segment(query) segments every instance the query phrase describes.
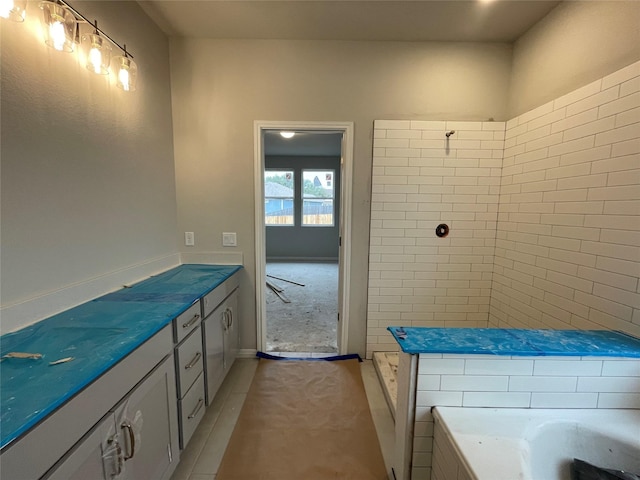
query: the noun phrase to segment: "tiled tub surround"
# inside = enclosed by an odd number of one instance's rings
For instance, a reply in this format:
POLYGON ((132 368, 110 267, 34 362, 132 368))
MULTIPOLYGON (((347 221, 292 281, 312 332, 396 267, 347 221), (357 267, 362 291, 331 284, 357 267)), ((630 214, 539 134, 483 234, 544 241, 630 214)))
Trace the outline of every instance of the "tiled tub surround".
POLYGON ((575 457, 597 466, 636 473, 640 471, 640 410, 608 409, 504 409, 437 407, 434 411, 435 424, 432 480, 499 480, 503 479, 538 480, 571 480, 570 466, 575 457))
MULTIPOLYGON (((546 332, 524 329, 518 342, 513 330, 502 330, 504 337, 487 334, 501 330, 441 329, 406 329, 410 353, 400 352, 398 375, 398 398, 396 416, 396 453, 394 468, 398 479, 431 479, 434 428, 432 408, 436 406, 513 408, 640 409, 640 340, 621 333, 604 331, 592 332, 588 331, 546 332), (540 348, 540 340, 548 333, 555 336, 547 352, 540 348), (572 338, 572 347, 563 352, 561 337, 565 333, 572 338), (416 353, 414 347, 421 342, 426 353, 416 353), (574 341, 581 336, 586 340, 579 348, 574 341), (412 334, 417 334, 420 338, 411 342, 412 334), (461 348, 460 338, 466 341, 461 348), (433 353, 439 350, 451 353, 433 353)), ((402 348, 405 340, 398 340, 402 348)))
POLYGON ((367 342, 367 352, 397 350, 385 329, 389 324, 422 327, 498 327, 620 330, 640 337, 640 61, 504 123, 389 120, 375 121, 374 135, 367 342), (435 237, 435 226, 447 222, 451 231, 446 238, 435 237), (447 139, 444 132, 457 131, 447 139))

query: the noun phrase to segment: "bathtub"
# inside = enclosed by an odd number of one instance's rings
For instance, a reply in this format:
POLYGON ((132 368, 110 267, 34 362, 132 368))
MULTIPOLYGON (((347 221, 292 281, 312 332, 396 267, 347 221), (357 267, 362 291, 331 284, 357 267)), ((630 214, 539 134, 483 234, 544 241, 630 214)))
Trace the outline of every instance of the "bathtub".
POLYGON ((432 479, 443 480, 466 478, 474 480, 571 480, 570 465, 575 457, 598 466, 640 474, 640 410, 580 409, 531 409, 435 407, 433 413, 435 424, 434 432, 435 442, 432 479), (451 473, 455 461, 459 462, 457 473, 451 473), (447 458, 437 458, 438 454, 447 458))

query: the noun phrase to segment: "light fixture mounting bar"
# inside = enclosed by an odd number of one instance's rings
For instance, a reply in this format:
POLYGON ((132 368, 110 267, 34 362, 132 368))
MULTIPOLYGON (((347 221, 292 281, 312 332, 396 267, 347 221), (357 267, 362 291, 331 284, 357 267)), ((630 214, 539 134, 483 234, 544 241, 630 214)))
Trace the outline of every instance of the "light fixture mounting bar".
POLYGON ((124 47, 119 44, 101 29, 97 25, 97 20, 95 24, 64 0, 57 0, 57 2, 61 4, 71 11, 76 18, 79 19, 95 28, 96 31, 124 53, 125 56, 134 59, 133 55, 126 49, 126 43, 124 47))

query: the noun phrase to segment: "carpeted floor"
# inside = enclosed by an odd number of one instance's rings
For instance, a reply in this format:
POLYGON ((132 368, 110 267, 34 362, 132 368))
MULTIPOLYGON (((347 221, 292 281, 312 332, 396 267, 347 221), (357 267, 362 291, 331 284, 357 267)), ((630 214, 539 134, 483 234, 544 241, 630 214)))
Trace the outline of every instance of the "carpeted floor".
POLYGON ((294 281, 305 286, 297 285, 276 279, 267 277, 268 281, 283 289, 283 294, 291 303, 286 303, 275 294, 270 288, 266 288, 267 326, 267 351, 286 352, 316 352, 333 353, 337 352, 338 275, 338 263, 310 262, 269 262, 266 267, 267 274, 294 281))
POLYGON ((333 478, 347 480, 384 480, 388 478, 361 376, 358 360, 316 361, 267 360, 261 359, 241 412, 222 460, 216 480, 325 480, 333 478))

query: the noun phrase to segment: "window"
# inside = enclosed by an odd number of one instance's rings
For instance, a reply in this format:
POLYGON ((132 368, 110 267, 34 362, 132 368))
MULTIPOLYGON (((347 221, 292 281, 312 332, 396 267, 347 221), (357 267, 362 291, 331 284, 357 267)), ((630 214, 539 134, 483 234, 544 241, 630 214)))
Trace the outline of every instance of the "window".
POLYGON ((283 225, 290 226, 294 225, 294 175, 293 171, 287 170, 266 170, 264 178, 265 216, 265 225, 283 225))
POLYGON ((302 198, 303 202, 302 211, 302 226, 334 226, 334 188, 335 170, 302 170, 303 187, 302 198))

